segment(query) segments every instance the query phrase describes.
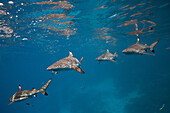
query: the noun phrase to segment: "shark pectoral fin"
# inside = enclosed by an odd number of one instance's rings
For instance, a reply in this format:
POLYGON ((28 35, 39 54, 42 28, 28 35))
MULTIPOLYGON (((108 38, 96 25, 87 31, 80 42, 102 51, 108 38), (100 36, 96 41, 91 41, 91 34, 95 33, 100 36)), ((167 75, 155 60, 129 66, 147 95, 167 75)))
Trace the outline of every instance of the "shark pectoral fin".
POLYGON ((73 66, 71 66, 71 68, 79 72, 84 74, 85 72, 79 67, 75 65, 73 66))
POLYGON ((80 61, 80 65, 81 63, 84 58, 83 56, 80 61))
POLYGON ((8 104, 8 106, 15 102, 16 101, 12 101, 12 102, 8 104))
POLYGON ((143 54, 155 56, 155 54, 146 53, 142 52, 138 52, 141 54, 143 54))

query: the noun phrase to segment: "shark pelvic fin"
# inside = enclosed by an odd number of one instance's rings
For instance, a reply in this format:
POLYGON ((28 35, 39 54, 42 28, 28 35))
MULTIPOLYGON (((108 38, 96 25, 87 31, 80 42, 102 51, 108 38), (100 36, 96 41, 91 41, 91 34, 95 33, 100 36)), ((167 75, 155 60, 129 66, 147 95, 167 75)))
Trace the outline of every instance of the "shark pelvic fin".
POLYGON ((85 73, 81 68, 75 65, 73 66, 71 66, 71 68, 83 74, 85 73))
POLYGON ((69 56, 74 57, 71 51, 69 51, 69 56))
POLYGON ((23 90, 21 89, 21 85, 19 83, 19 91, 23 90))

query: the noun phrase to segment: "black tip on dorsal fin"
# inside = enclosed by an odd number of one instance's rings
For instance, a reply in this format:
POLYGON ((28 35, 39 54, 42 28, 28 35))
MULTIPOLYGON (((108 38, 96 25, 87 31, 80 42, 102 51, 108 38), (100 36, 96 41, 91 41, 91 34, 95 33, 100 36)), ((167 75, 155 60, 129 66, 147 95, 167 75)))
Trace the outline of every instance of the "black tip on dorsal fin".
POLYGON ((19 90, 21 90, 21 85, 19 83, 19 90))
POLYGON ((71 51, 69 49, 69 56, 72 56, 73 58, 73 55, 71 51))

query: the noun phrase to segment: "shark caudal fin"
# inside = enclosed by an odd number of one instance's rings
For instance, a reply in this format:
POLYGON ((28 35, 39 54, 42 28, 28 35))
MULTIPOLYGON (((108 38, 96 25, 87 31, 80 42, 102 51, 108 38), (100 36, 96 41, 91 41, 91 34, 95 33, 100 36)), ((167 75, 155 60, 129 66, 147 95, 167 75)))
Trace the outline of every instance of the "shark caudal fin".
POLYGON ((154 49, 155 45, 156 46, 160 39, 157 40, 157 41, 150 45, 150 50, 154 53, 155 52, 154 49))
POLYGON ((51 81, 51 79, 38 91, 40 92, 44 95, 48 95, 46 92, 46 90, 49 85, 51 81))

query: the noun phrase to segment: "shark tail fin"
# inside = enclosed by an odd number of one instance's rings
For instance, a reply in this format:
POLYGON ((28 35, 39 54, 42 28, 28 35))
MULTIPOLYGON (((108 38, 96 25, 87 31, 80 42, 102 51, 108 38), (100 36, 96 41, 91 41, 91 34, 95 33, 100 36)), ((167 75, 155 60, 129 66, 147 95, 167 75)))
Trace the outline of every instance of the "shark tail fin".
POLYGON ((51 81, 51 79, 38 91, 40 92, 44 95, 48 95, 46 92, 46 90, 49 85, 51 81))
POLYGON ((150 45, 150 50, 154 53, 155 52, 154 49, 155 45, 156 46, 160 39, 158 39, 158 40, 150 45))

